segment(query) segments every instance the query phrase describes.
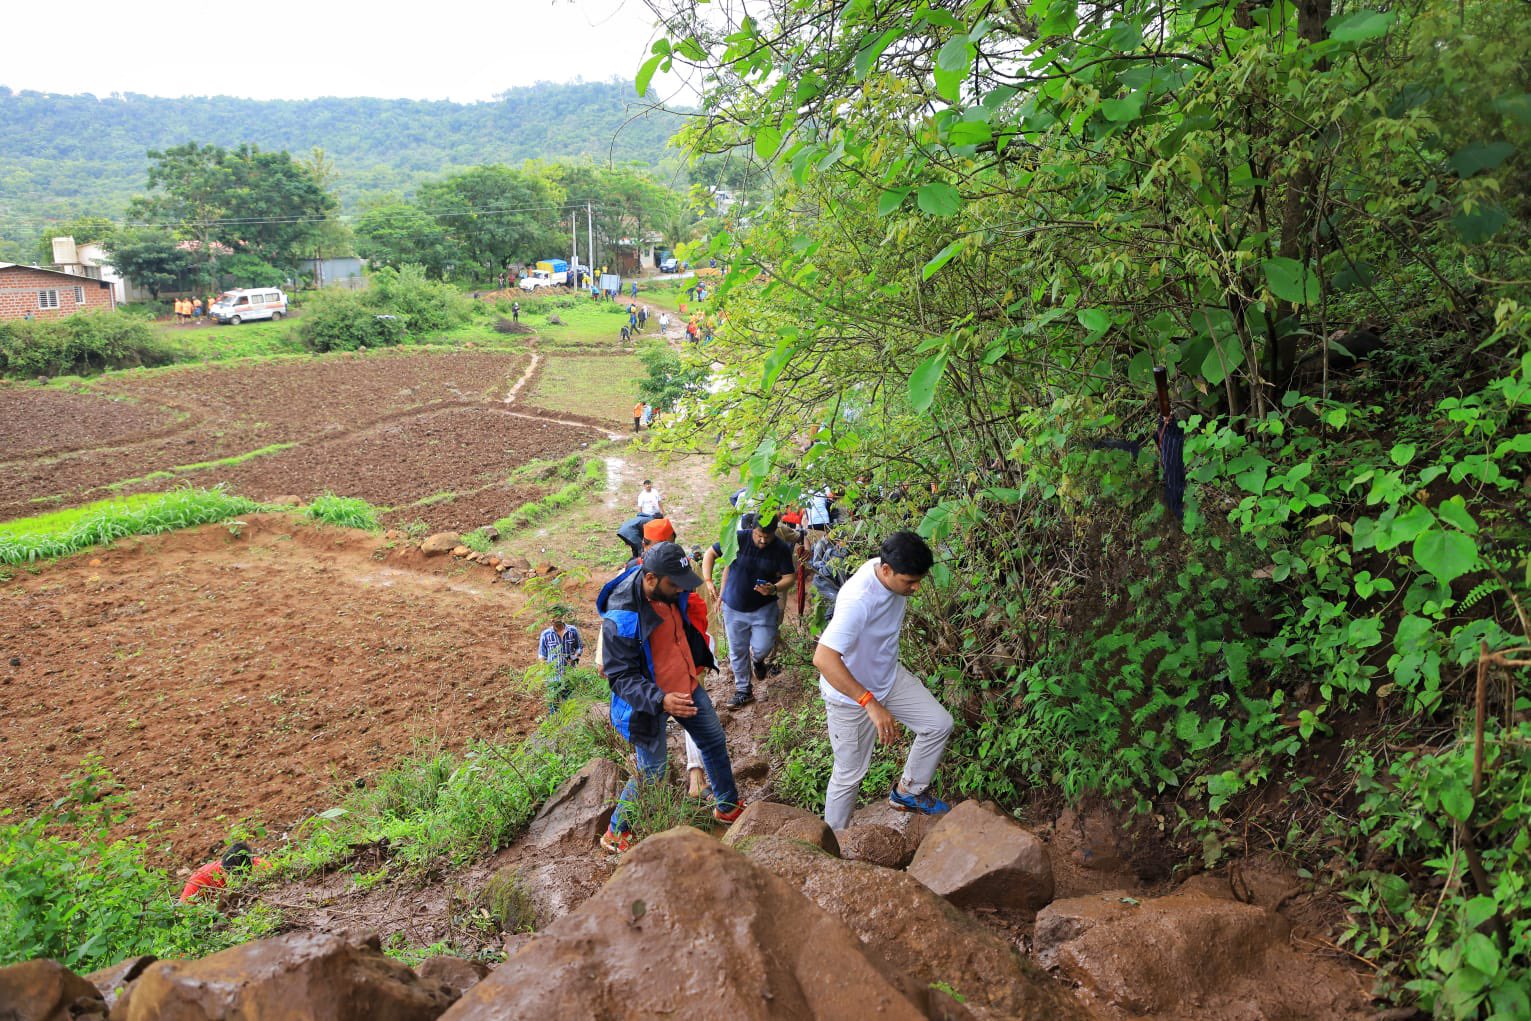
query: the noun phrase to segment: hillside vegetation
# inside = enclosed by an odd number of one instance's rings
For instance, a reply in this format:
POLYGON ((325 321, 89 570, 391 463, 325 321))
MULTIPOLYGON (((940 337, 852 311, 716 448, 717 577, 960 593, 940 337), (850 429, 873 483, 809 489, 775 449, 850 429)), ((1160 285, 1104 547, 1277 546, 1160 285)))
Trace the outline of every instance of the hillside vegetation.
POLYGON ((745 231, 714 236, 708 254, 731 266, 717 300, 727 322, 695 366, 722 365, 704 409, 686 416, 769 510, 828 484, 860 508, 859 552, 893 527, 917 525, 939 552, 904 649, 961 720, 946 768, 955 792, 1015 807, 1096 800, 1121 811, 1140 843, 1185 868, 1268 847, 1289 855, 1351 906, 1336 942, 1375 969, 1379 993, 1448 1017, 1527 1017, 1531 938, 1527 645, 1531 261, 1527 257, 1527 7, 1490 0, 1418 0, 1379 7, 1336 3, 1126 2, 741 4, 752 15, 729 24, 671 0, 671 32, 641 72, 694 68, 709 81, 696 147, 749 153, 779 182, 778 200, 745 231), (1171 421, 1155 409, 1152 367, 1167 367, 1171 421))
POLYGON ((142 191, 150 162, 147 153, 191 142, 233 148, 247 143, 263 150, 303 153, 322 147, 338 172, 335 189, 343 209, 350 210, 368 193, 409 192, 420 181, 479 164, 579 158, 656 166, 665 159, 667 142, 680 123, 679 114, 651 110, 633 95, 631 83, 542 84, 509 90, 494 101, 477 103, 333 97, 301 101, 261 101, 228 97, 62 96, 0 87, 0 258, 28 259, 42 221, 84 214, 119 216, 133 195, 142 191))

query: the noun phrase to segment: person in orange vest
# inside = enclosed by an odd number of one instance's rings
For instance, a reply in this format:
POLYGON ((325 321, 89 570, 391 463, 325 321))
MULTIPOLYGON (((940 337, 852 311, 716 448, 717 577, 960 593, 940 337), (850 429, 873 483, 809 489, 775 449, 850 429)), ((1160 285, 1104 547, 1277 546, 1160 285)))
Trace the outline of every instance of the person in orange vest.
POLYGON ((640 424, 643 414, 645 406, 645 402, 639 401, 634 407, 633 411, 634 433, 639 432, 640 428, 640 424))
POLYGON ((205 864, 195 871, 185 885, 178 900, 183 903, 195 900, 205 889, 220 889, 225 887, 228 874, 248 874, 254 866, 266 867, 267 860, 255 856, 247 843, 240 841, 231 845, 221 858, 205 864))

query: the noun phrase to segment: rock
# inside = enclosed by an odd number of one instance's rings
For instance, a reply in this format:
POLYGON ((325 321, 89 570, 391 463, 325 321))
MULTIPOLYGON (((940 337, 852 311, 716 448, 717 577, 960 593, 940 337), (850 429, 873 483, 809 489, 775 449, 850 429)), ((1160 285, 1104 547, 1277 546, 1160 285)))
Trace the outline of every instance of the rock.
POLYGON ((850 860, 863 862, 891 869, 903 869, 908 865, 914 853, 908 846, 903 835, 889 826, 878 824, 851 825, 836 834, 839 844, 841 857, 850 860))
POLYGON ((451 553, 454 557, 463 558, 469 556, 472 551, 465 545, 459 544, 452 549, 451 553))
POLYGON ((763 780, 769 775, 769 761, 763 758, 756 756, 743 759, 734 765, 733 770, 736 781, 753 782, 763 780))
POLYGON ((536 565, 533 569, 533 573, 546 577, 554 576, 561 573, 561 569, 550 563, 543 562, 536 565))
POLYGON ((543 928, 577 910, 599 890, 615 871, 616 863, 610 856, 593 854, 587 849, 577 854, 545 862, 527 872, 524 878, 516 876, 524 895, 529 916, 526 921, 536 928, 543 928))
POLYGON ((547 315, 547 322, 551 325, 564 325, 564 321, 555 313, 547 315))
POLYGON ((303 931, 243 944, 198 960, 161 960, 149 966, 135 983, 119 1021, 213 1021, 228 1018, 298 1017, 326 1021, 433 1021, 454 999, 441 984, 422 982, 408 967, 381 954, 376 939, 357 945, 330 934, 303 931))
POLYGON ((937 822, 916 852, 907 871, 919 881, 958 906, 1016 908, 1034 911, 1046 905, 1053 897, 1054 886, 1049 852, 1041 840, 1011 819, 973 800, 959 804, 937 822))
POLYGON ((432 535, 423 540, 420 547, 422 552, 428 556, 439 555, 451 552, 460 542, 460 535, 455 532, 440 532, 432 535))
POLYGON ((1168 1012, 1175 1016, 1238 1019, 1360 1016, 1365 1001, 1353 977, 1331 963, 1288 950, 1290 924, 1279 915, 1256 906, 1191 894, 1139 901, 1115 892, 1058 901, 1038 914, 1034 940, 1040 959, 1051 962, 1064 976, 1078 983, 1087 995, 1134 1013, 1168 1012))
MULTIPOLYGON (((864 944, 883 958, 916 989, 928 990, 933 983, 945 983, 962 996, 973 1016, 1033 1018, 1064 1021, 1082 1016, 1066 989, 1016 952, 1011 945, 907 874, 864 863, 838 860, 805 845, 769 835, 748 843, 746 855, 778 876, 852 929, 864 944)), ((953 1006, 930 997, 930 1008, 953 1006)), ((939 1016, 962 1016, 947 1010, 939 1016)))
POLYGON ((114 1007, 125 991, 156 958, 150 954, 125 959, 117 964, 91 973, 85 976, 86 981, 90 982, 99 992, 108 1010, 114 1007))
POLYGON ((1071 808, 1061 813, 1055 824, 1055 832, 1077 841, 1077 846, 1072 855, 1074 861, 1083 867, 1098 871, 1116 871, 1126 867, 1127 855, 1121 839, 1122 825, 1103 810, 1077 811, 1071 808))
POLYGON ((855 812, 852 818, 852 826, 873 824, 887 826, 902 835, 911 858, 930 831, 941 817, 896 810, 883 798, 855 812))
POLYGON ((520 572, 515 570, 508 569, 502 571, 499 576, 502 581, 513 585, 518 584, 524 579, 524 575, 520 572))
POLYGON ((517 555, 508 557, 504 559, 505 564, 512 569, 525 573, 529 573, 532 568, 530 561, 524 556, 517 555))
POLYGON ((502 559, 497 556, 490 556, 487 561, 488 566, 492 569, 497 571, 502 567, 503 563, 502 559))
POLYGON ((479 531, 491 542, 499 540, 501 534, 498 528, 492 524, 480 527, 479 531))
POLYGON ((444 955, 427 958, 414 970, 421 980, 427 982, 434 981, 446 987, 454 1001, 489 974, 490 969, 482 963, 453 956, 444 955))
POLYGON ((0 968, 0 1018, 15 1018, 19 1021, 74 1021, 86 1018, 105 1019, 106 1006, 96 986, 53 960, 37 959, 0 968))
POLYGON ((822 818, 796 807, 770 802, 757 802, 749 804, 721 839, 725 845, 739 847, 742 842, 754 837, 776 835, 809 844, 838 857, 840 849, 834 833, 822 818))
POLYGON ((535 934, 522 932, 506 934, 502 944, 502 953, 507 959, 518 952, 535 938, 535 934))
POLYGON ((577 911, 546 928, 458 1001, 443 1017, 443 1021, 579 1017, 721 1017, 741 1019, 839 1017, 921 1018, 923 1013, 898 986, 891 969, 868 954, 854 933, 777 877, 697 830, 682 827, 649 837, 628 852, 613 878, 577 911))
POLYGON ((608 826, 611 814, 625 780, 621 767, 609 759, 597 758, 590 761, 556 791, 544 804, 532 821, 524 839, 542 850, 565 841, 592 848, 608 826))
POLYGON ((297 495, 291 494, 287 494, 278 496, 267 502, 272 505, 287 507, 298 507, 304 505, 307 501, 297 495))
POLYGON ((387 529, 384 534, 384 540, 390 542, 396 542, 405 538, 405 533, 397 529, 387 529))

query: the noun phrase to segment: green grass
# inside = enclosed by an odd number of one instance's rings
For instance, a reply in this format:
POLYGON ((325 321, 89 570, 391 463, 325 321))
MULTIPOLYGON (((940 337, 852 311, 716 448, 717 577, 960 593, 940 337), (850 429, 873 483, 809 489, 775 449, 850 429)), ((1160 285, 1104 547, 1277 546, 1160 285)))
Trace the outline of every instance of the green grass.
POLYGON ((82 507, 12 521, 0 526, 0 564, 24 564, 67 555, 92 546, 102 545, 127 536, 157 534, 213 522, 262 509, 256 502, 227 493, 222 488, 206 489, 183 488, 168 492, 101 501, 82 507))
POLYGON ((232 359, 310 353, 298 338, 297 328, 290 318, 280 322, 260 321, 231 326, 212 325, 181 327, 171 323, 155 323, 157 338, 172 352, 177 362, 220 361, 232 359))
MULTIPOLYGON (((595 346, 613 348, 620 346, 620 329, 627 321, 626 302, 592 301, 587 298, 532 299, 548 305, 548 312, 529 312, 524 301, 521 321, 536 330, 543 347, 555 349, 561 346, 595 346), (548 323, 549 314, 555 314, 564 322, 560 325, 548 323)), ((651 321, 649 332, 655 328, 651 321)))
POLYGON ((637 356, 622 355, 587 357, 557 355, 547 359, 533 391, 527 399, 528 403, 547 410, 572 412, 630 425, 633 405, 638 398, 638 383, 646 373, 637 356))
POLYGON ((302 824, 291 848, 277 855, 277 865, 302 872, 334 867, 353 857, 357 847, 374 846, 386 838, 395 870, 408 873, 461 864, 506 845, 524 830, 544 801, 592 758, 611 753, 611 737, 585 720, 589 702, 571 698, 558 713, 544 721, 533 736, 519 743, 476 741, 459 753, 428 749, 379 776, 367 789, 350 793, 340 804, 302 824))
POLYGON ((305 516, 314 521, 339 527, 375 531, 380 528, 380 516, 387 511, 359 498, 340 497, 328 492, 314 500, 304 512, 305 516))
POLYGON ((296 443, 277 443, 226 458, 175 466, 169 469, 153 472, 143 476, 125 480, 110 484, 105 488, 115 491, 145 482, 172 478, 176 475, 213 468, 237 465, 258 457, 270 455, 294 447, 296 443))
POLYGON ((582 501, 590 490, 604 482, 606 475, 605 462, 598 458, 592 458, 585 463, 581 476, 553 493, 514 509, 510 514, 496 521, 494 525, 504 537, 518 530, 526 528, 582 501))

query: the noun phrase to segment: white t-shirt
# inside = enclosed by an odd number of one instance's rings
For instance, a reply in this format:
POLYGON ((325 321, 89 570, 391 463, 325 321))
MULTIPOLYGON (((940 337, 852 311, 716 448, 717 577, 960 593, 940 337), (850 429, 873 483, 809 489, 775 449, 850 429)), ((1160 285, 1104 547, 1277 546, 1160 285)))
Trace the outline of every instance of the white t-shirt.
POLYGON ((637 509, 639 514, 659 516, 661 507, 661 497, 656 488, 646 490, 640 490, 637 499, 637 509))
MULTIPOLYGON (((840 653, 851 674, 881 702, 893 689, 898 666, 900 629, 907 605, 907 598, 888 589, 875 574, 881 558, 873 558, 862 565, 841 588, 832 619, 820 639, 821 643, 840 653)), ((819 685, 823 698, 854 706, 856 702, 834 689, 821 675, 819 685)))

